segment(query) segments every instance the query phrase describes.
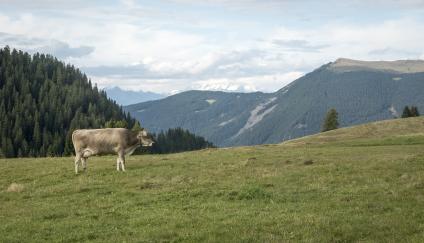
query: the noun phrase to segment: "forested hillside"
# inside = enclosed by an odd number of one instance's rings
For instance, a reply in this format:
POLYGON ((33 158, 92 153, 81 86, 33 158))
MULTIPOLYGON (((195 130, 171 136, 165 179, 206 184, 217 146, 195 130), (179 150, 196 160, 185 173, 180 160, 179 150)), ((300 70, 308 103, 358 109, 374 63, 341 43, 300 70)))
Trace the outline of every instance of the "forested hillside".
POLYGON ((115 102, 108 99, 104 91, 100 91, 85 75, 71 65, 66 65, 52 56, 41 54, 32 55, 6 47, 0 50, 0 157, 31 156, 53 156, 68 155, 73 153, 71 138, 72 131, 77 128, 101 128, 108 120, 125 120, 129 127, 133 126, 135 121, 118 106, 115 102))

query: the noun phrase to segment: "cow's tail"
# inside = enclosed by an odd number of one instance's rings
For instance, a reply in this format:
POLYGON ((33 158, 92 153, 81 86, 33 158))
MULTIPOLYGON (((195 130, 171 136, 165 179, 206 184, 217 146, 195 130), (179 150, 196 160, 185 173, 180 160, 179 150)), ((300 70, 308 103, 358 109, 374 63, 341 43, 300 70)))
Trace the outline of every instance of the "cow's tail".
POLYGON ((78 130, 74 130, 72 133, 71 137, 73 146, 75 150, 75 154, 77 155, 77 149, 75 143, 75 137, 78 130))
POLYGON ((72 138, 72 142, 74 145, 76 133, 80 130, 74 130, 72 133, 71 140, 72 138))

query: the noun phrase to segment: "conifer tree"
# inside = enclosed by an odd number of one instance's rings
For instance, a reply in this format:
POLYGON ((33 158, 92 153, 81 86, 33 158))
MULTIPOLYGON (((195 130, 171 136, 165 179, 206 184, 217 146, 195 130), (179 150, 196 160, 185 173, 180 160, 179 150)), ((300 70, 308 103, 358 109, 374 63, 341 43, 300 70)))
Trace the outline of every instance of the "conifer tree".
POLYGON ((403 110, 402 115, 402 116, 400 117, 405 118, 411 117, 411 111, 408 106, 405 106, 403 110))
POLYGON ((338 112, 333 108, 332 107, 327 113, 322 126, 322 130, 321 131, 323 132, 336 129, 339 127, 338 116, 338 112))
POLYGON ((141 131, 142 129, 141 125, 140 125, 139 121, 136 121, 132 129, 134 131, 141 131))
POLYGON ((114 125, 115 125, 115 128, 126 128, 128 127, 128 123, 124 120, 118 120, 120 121, 116 121, 114 125))
POLYGON ((416 106, 411 106, 410 111, 411 118, 412 117, 416 117, 420 116, 418 109, 416 106))

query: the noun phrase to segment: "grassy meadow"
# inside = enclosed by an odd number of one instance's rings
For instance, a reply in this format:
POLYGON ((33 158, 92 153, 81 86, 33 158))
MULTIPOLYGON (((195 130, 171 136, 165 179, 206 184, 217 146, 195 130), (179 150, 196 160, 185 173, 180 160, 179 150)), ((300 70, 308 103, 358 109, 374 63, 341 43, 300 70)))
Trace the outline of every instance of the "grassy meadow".
POLYGON ((40 242, 51 241, 80 242, 84 241, 101 242, 320 242, 421 242, 424 237, 424 118, 410 118, 382 122, 341 129, 280 144, 222 149, 209 149, 200 151, 165 155, 148 155, 127 157, 126 172, 116 172, 116 156, 96 157, 88 159, 88 171, 74 175, 73 158, 25 158, 0 160, 0 242, 40 242))

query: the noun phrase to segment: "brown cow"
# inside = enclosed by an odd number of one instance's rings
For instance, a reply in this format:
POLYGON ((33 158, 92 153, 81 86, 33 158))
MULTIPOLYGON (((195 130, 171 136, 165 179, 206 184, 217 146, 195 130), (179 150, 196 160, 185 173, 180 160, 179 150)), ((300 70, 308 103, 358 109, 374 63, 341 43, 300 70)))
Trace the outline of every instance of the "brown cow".
POLYGON ((75 173, 78 174, 78 169, 79 161, 81 160, 84 171, 86 168, 86 161, 89 156, 105 154, 118 154, 117 165, 117 170, 119 171, 121 166, 123 172, 125 169, 125 155, 131 155, 138 146, 152 146, 153 141, 149 136, 146 130, 143 130, 136 132, 123 128, 108 128, 104 129, 91 129, 75 130, 72 134, 72 140, 75 150, 75 173))

